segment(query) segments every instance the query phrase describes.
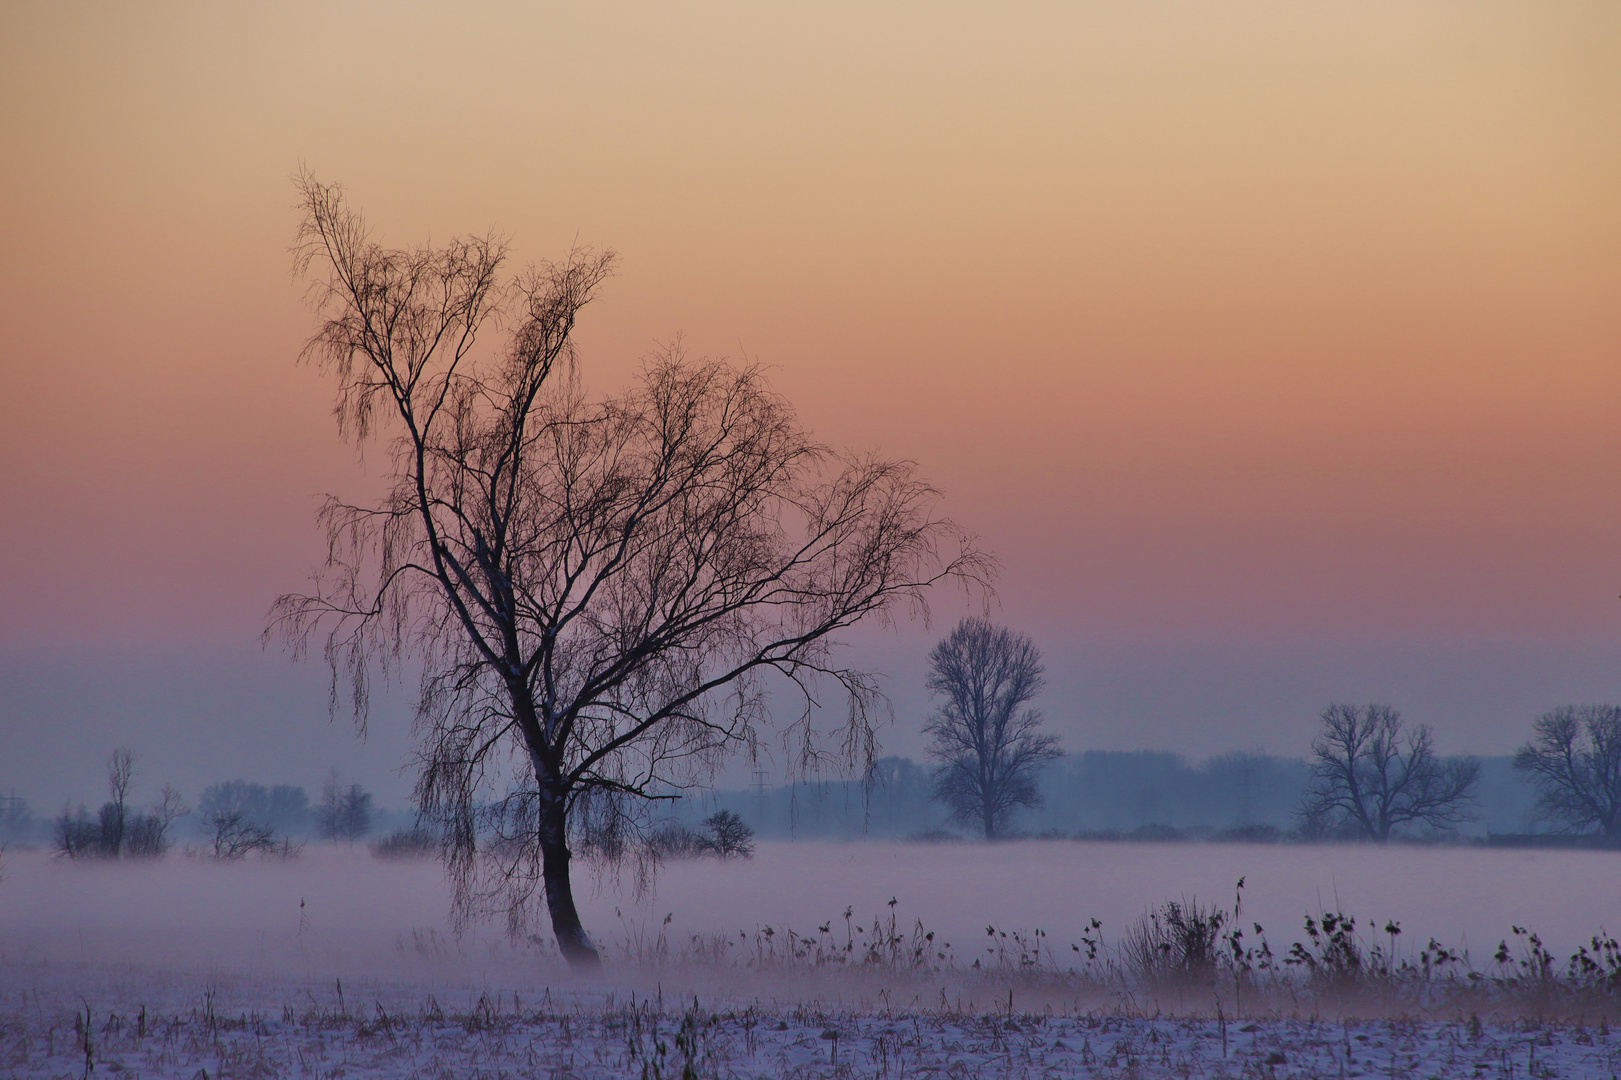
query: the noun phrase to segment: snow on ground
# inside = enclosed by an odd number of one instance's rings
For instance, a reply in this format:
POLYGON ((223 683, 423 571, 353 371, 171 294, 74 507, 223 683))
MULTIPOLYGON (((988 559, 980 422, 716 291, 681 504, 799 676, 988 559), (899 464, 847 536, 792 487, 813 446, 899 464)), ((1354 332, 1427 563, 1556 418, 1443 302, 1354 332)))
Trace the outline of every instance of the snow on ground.
POLYGON ((1127 995, 1054 982, 957 975, 918 980, 891 973, 740 968, 768 926, 848 936, 845 907, 869 923, 898 895, 903 928, 914 917, 953 941, 963 966, 984 947, 986 927, 1045 928, 1058 955, 1094 913, 1114 940, 1148 906, 1181 894, 1226 899, 1237 876, 1248 876, 1246 916, 1267 920, 1280 951, 1302 914, 1333 902, 1368 919, 1407 918, 1407 938, 1475 939, 1477 963, 1514 921, 1540 927, 1557 951, 1616 918, 1618 859, 1611 853, 1040 843, 1002 845, 767 844, 753 861, 670 865, 651 898, 609 878, 581 885, 587 921, 614 960, 600 980, 574 979, 547 951, 479 926, 459 940, 446 928, 447 889, 434 863, 380 863, 362 849, 309 848, 300 859, 224 865, 176 856, 148 863, 63 863, 42 852, 7 852, 0 888, 0 1077, 652 1077, 1225 1077, 1618 1077, 1621 1043, 1598 1014, 1539 1018, 1407 1013, 1389 1003, 1330 1011, 1272 1001, 1244 1011, 1198 994, 1127 995), (732 940, 729 966, 641 965, 666 933, 678 953, 732 940))
POLYGON ((557 985, 526 993, 464 985, 416 986, 362 981, 322 983, 78 965, 8 965, 3 971, 5 1003, 0 1009, 0 1075, 19 1077, 240 1078, 725 1077, 1443 1077, 1615 1077, 1621 1070, 1621 1031, 1544 1022, 1236 1020, 1008 1011, 831 1006, 757 998, 651 995, 612 986, 557 985))

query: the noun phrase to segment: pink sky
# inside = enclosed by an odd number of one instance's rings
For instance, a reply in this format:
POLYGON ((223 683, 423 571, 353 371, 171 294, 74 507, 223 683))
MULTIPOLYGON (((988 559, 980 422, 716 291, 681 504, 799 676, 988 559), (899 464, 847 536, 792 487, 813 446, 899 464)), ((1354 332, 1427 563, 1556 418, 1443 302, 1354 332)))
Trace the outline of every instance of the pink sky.
POLYGON ((7 6, 0 13, 0 375, 0 643, 14 654, 66 657, 83 648, 251 648, 267 603, 320 556, 314 497, 367 483, 327 419, 327 387, 292 361, 312 322, 290 273, 295 168, 345 182, 386 240, 405 243, 494 227, 511 235, 518 261, 557 255, 576 239, 619 249, 623 267, 581 329, 590 384, 611 391, 653 343, 684 332, 693 351, 758 357, 824 439, 914 458, 1006 566, 999 617, 1033 631, 1059 667, 1099 646, 1267 648, 1311 640, 1400 649, 1403 642, 1611 643, 1621 628, 1621 65, 1621 11, 1608 5, 1123 3, 1000 5, 596 5, 570 13, 525 5, 7 6))

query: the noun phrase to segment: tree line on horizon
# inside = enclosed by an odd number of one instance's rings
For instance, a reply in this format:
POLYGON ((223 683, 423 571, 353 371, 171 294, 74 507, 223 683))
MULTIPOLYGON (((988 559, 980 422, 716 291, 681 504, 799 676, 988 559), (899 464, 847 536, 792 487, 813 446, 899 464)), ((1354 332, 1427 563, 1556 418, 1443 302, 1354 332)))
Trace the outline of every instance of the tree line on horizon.
MULTIPOLYGON (((1018 816, 1002 811, 998 835, 1118 839, 1339 840, 1445 835, 1472 820, 1492 822, 1487 832, 1616 838, 1619 709, 1612 706, 1564 706, 1534 720, 1534 738, 1512 756, 1437 758, 1427 728, 1407 731, 1399 713, 1387 706, 1334 705, 1324 710, 1312 760, 1235 752, 1194 764, 1164 750, 1045 753, 1023 779, 1018 816), (1360 788, 1366 801, 1359 814, 1351 797, 1360 788)), ((332 774, 315 804, 302 787, 233 780, 207 786, 193 809, 166 783, 151 808, 135 807, 129 798, 135 755, 120 748, 106 762, 110 799, 92 816, 85 806, 67 807, 51 822, 36 818, 21 798, 0 798, 0 843, 48 839, 57 850, 71 857, 139 857, 164 853, 181 818, 190 818, 206 852, 223 859, 277 849, 303 837, 356 841, 372 833, 376 812, 369 792, 332 774)), ((769 789, 688 794, 655 830, 653 843, 661 857, 745 853, 756 828, 766 837, 884 837, 936 839, 951 838, 950 825, 984 821, 970 800, 966 817, 941 797, 940 770, 894 755, 879 760, 857 781, 804 781, 769 789)), ((437 847, 439 832, 419 819, 397 829, 389 850, 424 855, 437 847)))
MULTIPOLYGON (((1061 757, 1056 738, 1041 731, 1042 715, 1030 705, 1043 687, 1042 656, 1029 636, 975 617, 964 618, 931 652, 926 684, 940 703, 923 725, 935 763, 931 796, 946 806, 950 823, 971 824, 987 842, 1001 836, 1015 810, 1039 808, 1044 798, 1038 781, 1043 766, 1061 757)), ((1477 818, 1481 764, 1473 757, 1440 758, 1428 724, 1409 725, 1392 705, 1335 702, 1322 709, 1303 787, 1292 813, 1303 838, 1358 838, 1382 843, 1408 832, 1446 834, 1477 818)), ((1514 754, 1512 767, 1535 787, 1537 812, 1559 832, 1595 833, 1611 844, 1621 842, 1621 706, 1572 705, 1556 708, 1532 721, 1533 737, 1514 754)))
POLYGON ((177 822, 190 818, 204 846, 192 850, 220 859, 234 860, 251 853, 291 853, 295 841, 310 836, 333 841, 362 839, 374 831, 374 797, 358 783, 343 781, 334 770, 313 805, 303 787, 294 785, 266 785, 241 779, 216 783, 204 788, 195 807, 188 806, 178 790, 166 782, 151 806, 142 809, 130 799, 137 756, 128 748, 117 748, 105 762, 109 798, 93 816, 85 804, 67 804, 53 820, 40 821, 20 797, 0 797, 0 843, 37 840, 44 832, 52 848, 66 858, 141 858, 163 856, 177 840, 177 822))

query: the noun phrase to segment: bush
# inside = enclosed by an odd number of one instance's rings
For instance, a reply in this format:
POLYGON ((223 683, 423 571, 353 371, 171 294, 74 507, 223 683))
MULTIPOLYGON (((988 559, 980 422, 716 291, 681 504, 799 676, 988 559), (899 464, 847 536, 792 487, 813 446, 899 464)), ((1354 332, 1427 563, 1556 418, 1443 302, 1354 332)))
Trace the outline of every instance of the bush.
POLYGON ((694 858, 707 852, 707 840, 701 833, 682 823, 670 822, 655 829, 649 837, 649 844, 655 854, 662 858, 694 858))
POLYGON ((221 860, 232 861, 241 859, 251 853, 290 855, 295 851, 287 838, 278 838, 271 827, 251 820, 242 811, 219 811, 210 816, 204 824, 211 831, 212 857, 221 860))
POLYGON ((431 831, 418 826, 408 829, 400 829, 372 843, 369 848, 375 857, 389 859, 418 859, 430 857, 436 853, 439 845, 439 837, 431 831))
POLYGON ((1122 956, 1130 967, 1150 981, 1201 978, 1214 970, 1218 959, 1221 931, 1228 918, 1227 912, 1214 906, 1202 908, 1196 898, 1188 901, 1167 901, 1159 909, 1148 912, 1127 933, 1121 947, 1122 956))
POLYGON ((111 858, 126 857, 158 857, 168 851, 170 820, 162 814, 129 814, 114 803, 106 803, 100 809, 96 818, 92 819, 82 804, 75 813, 66 808, 54 823, 54 845, 58 852, 70 858, 93 857, 111 858))
POLYGON ((54 846, 63 855, 72 858, 100 855, 103 849, 100 826, 90 819, 85 807, 81 803, 75 815, 67 806, 54 822, 54 846))
POLYGON ((704 819, 701 831, 679 822, 669 822, 655 829, 648 838, 650 848, 660 858, 693 858, 709 854, 724 860, 735 857, 750 858, 754 852, 754 832, 734 811, 722 810, 704 819))

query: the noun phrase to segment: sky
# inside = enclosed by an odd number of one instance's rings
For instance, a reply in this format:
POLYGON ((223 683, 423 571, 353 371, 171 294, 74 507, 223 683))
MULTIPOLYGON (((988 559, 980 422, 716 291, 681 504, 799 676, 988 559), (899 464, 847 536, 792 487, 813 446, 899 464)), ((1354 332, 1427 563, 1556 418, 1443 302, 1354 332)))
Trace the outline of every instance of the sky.
MULTIPOLYGON (((314 785, 335 766, 399 803, 408 789, 409 694, 382 703, 364 741, 327 715, 323 672, 258 642, 270 600, 300 586, 323 553, 312 515, 322 494, 375 490, 381 464, 337 439, 327 384, 295 359, 314 319, 292 270, 296 170, 343 183, 387 243, 408 244, 494 229, 510 237, 515 267, 588 242, 620 252, 619 270, 579 328, 588 386, 617 391, 643 356, 681 334, 691 352, 758 360, 823 441, 915 460, 1003 568, 993 616, 1034 636, 1048 659, 1047 717, 1066 747, 1305 754, 1320 706, 1341 699, 1392 701, 1450 752, 1509 753, 1537 712, 1565 701, 1621 699, 1621 198, 1621 9, 1604 4, 1123 2, 1042 4, 4 4, 0 19, 0 667, 0 785, 45 806, 100 796, 101 763, 115 745, 137 750, 148 785, 247 778, 314 785)), ((887 675, 896 715, 885 748, 919 755, 923 656, 966 605, 942 594, 931 623, 853 636, 850 654, 887 675)))

